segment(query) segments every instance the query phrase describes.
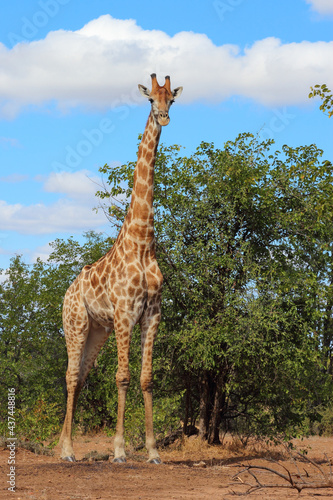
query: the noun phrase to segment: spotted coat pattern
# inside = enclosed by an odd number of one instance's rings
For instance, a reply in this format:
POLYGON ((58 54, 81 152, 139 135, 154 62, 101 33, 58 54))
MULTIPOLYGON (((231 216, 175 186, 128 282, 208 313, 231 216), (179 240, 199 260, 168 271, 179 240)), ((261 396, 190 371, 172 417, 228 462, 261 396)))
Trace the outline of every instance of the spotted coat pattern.
POLYGON ((153 73, 151 91, 139 84, 139 90, 151 101, 151 110, 139 148, 130 207, 116 241, 108 253, 92 265, 85 266, 66 292, 63 307, 63 322, 68 354, 68 367, 66 375, 67 389, 67 410, 60 441, 62 448, 61 456, 64 460, 75 461, 71 434, 72 430, 72 421, 78 397, 85 380, 101 348, 111 333, 115 331, 118 354, 118 368, 116 376, 118 391, 118 414, 114 448, 114 462, 125 462, 124 436, 124 418, 126 394, 130 380, 129 363, 130 344, 133 327, 139 322, 141 331, 142 368, 140 380, 145 403, 146 443, 150 462, 160 463, 153 432, 152 395, 152 362, 153 346, 161 316, 161 291, 163 279, 157 263, 155 249, 153 208, 154 170, 156 153, 162 126, 169 123, 169 106, 182 91, 181 87, 170 91, 170 78, 166 76, 165 85, 160 87, 153 73))

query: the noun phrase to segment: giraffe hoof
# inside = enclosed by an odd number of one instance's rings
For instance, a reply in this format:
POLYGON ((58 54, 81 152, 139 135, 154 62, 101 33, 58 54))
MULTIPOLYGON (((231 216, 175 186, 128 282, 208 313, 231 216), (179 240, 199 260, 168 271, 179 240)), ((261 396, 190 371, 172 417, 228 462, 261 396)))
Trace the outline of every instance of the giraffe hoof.
POLYGON ((62 457, 61 456, 62 460, 70 462, 76 462, 75 456, 73 455, 70 456, 62 457))
POLYGON ((118 457, 113 459, 113 463, 126 463, 126 458, 124 457, 118 457))
POLYGON ((162 462, 160 458, 158 456, 157 458, 153 458, 148 460, 148 463, 154 464, 158 465, 156 464, 161 464, 162 462))

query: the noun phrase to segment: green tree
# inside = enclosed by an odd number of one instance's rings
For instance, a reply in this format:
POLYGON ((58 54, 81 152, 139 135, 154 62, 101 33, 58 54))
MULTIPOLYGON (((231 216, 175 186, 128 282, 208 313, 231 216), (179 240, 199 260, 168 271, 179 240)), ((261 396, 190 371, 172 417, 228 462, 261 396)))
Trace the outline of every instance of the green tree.
POLYGON ((321 104, 319 109, 328 114, 328 117, 332 117, 333 113, 333 98, 332 93, 330 89, 328 89, 326 84, 325 84, 320 85, 318 84, 313 87, 310 87, 311 91, 309 94, 308 98, 313 98, 317 96, 319 96, 322 101, 322 104, 321 104))
MULTIPOLYGON (((57 414, 63 396, 64 386, 65 350, 62 341, 61 323, 59 321, 59 313, 60 305, 50 293, 51 288, 47 277, 43 272, 43 264, 40 260, 33 266, 29 266, 24 263, 21 256, 16 256, 7 271, 5 280, 0 286, 0 363, 2 375, 0 384, 1 400, 6 401, 8 388, 15 388, 16 398, 16 411, 17 433, 24 429, 29 432, 28 418, 33 414, 36 420, 44 417, 41 408, 45 411, 45 403, 55 404, 53 413, 57 414)), ((56 423, 53 419, 42 422, 47 429, 39 429, 36 437, 41 439, 45 437, 44 432, 51 432, 56 430, 56 423)), ((1 412, 2 427, 6 430, 6 405, 1 405, 1 412)))
MULTIPOLYGON (((245 421, 253 429, 275 432, 296 423, 326 397, 325 391, 329 382, 322 371, 325 307, 329 305, 327 279, 331 264, 326 254, 330 236, 329 222, 332 211, 332 164, 320 160, 322 152, 314 146, 295 148, 284 147, 282 152, 271 152, 272 141, 259 142, 249 134, 242 134, 233 142, 228 142, 222 151, 204 142, 191 157, 180 156, 178 146, 160 147, 155 168, 155 218, 158 258, 165 281, 163 296, 163 319, 155 348, 169 367, 169 381, 177 391, 185 391, 182 412, 186 430, 189 423, 198 422, 201 436, 212 442, 218 442, 221 422, 245 421), (320 391, 314 388, 320 379, 320 391)), ((110 191, 98 193, 102 199, 115 198, 121 194, 128 199, 132 186, 134 162, 111 170, 107 165, 100 170, 108 176, 110 191)), ((127 209, 114 203, 104 209, 111 219, 122 220, 127 209)))
MULTIPOLYGON (((268 435, 300 426, 305 417, 312 419, 322 414, 332 393, 333 307, 332 268, 333 166, 322 158, 322 151, 313 145, 296 148, 284 146, 281 152, 272 150, 272 141, 259 142, 249 134, 243 134, 220 149, 203 142, 192 156, 182 156, 179 146, 161 147, 156 161, 155 214, 158 259, 165 279, 163 295, 163 317, 154 349, 155 397, 155 426, 162 436, 183 421, 185 433, 190 433, 198 424, 201 437, 218 443, 220 428, 268 435)), ((42 439, 59 430, 65 409, 65 376, 67 359, 61 319, 62 304, 65 291, 84 265, 94 262, 112 246, 113 239, 90 232, 82 245, 72 239, 55 241, 48 261, 27 265, 20 256, 14 258, 0 285, 0 396, 6 402, 8 387, 16 387, 19 434, 42 439)), ((116 419, 117 393, 115 383, 117 356, 115 338, 112 334, 97 359, 83 389, 75 417, 76 423, 86 429, 106 426, 112 429, 116 419)), ((105 165, 102 170, 108 177, 110 189, 98 195, 107 203, 104 209, 114 224, 121 226, 132 186, 134 162, 112 169, 105 165), (120 195, 124 202, 116 203, 120 195)), ((126 423, 128 435, 138 445, 144 433, 140 384, 140 335, 135 329, 131 350, 131 383, 129 392, 126 423)), ((3 404, 0 411, 1 430, 6 430, 7 410, 3 404)))

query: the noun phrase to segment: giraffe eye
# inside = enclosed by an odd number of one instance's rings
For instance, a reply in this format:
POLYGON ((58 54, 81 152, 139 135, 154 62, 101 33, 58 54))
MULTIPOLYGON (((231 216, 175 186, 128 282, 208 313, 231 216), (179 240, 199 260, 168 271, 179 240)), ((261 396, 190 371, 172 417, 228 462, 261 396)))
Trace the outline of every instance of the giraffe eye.
POLYGON ((155 101, 151 98, 149 98, 149 102, 153 103, 155 101))

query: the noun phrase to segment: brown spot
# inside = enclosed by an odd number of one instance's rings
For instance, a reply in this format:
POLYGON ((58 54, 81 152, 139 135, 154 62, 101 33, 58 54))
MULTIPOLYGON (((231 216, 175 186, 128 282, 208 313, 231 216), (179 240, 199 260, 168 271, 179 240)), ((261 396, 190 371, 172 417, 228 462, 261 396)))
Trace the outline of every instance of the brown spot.
POLYGON ((125 260, 126 264, 129 264, 134 261, 135 257, 132 253, 126 253, 125 256, 125 260))
POLYGON ((120 309, 124 309, 126 305, 126 303, 125 299, 120 299, 117 304, 120 309))
POLYGON ((146 164, 147 163, 139 162, 138 167, 139 174, 141 178, 145 181, 147 180, 148 174, 148 168, 146 164))
POLYGON ((123 318, 122 323, 125 328, 129 328, 130 324, 128 318, 123 318))
POLYGON ((151 209, 147 202, 145 202, 141 204, 140 209, 136 214, 137 217, 144 221, 147 221, 149 214, 150 216, 151 210, 151 209))
POLYGON ((102 258, 99 263, 98 270, 99 274, 102 274, 104 270, 106 263, 106 259, 104 258, 102 258))
POLYGON ((138 213, 141 207, 141 203, 136 199, 135 198, 133 205, 133 213, 136 214, 138 213))
POLYGON ((134 274, 131 279, 131 284, 132 282, 133 286, 138 287, 140 284, 140 274, 134 274))
POLYGON ((93 273, 91 277, 90 283, 91 281, 91 286, 94 288, 96 288, 99 283, 99 279, 97 275, 95 274, 97 273, 93 273))
POLYGON ((138 157, 144 156, 147 150, 146 146, 145 146, 144 142, 141 142, 140 147, 139 145, 138 157))
POLYGON ((139 239, 143 239, 147 237, 147 228, 144 226, 133 224, 133 229, 131 230, 131 234, 133 234, 133 236, 139 239))
POLYGON ((144 198, 146 194, 147 189, 147 185, 138 181, 136 184, 135 189, 135 194, 140 198, 144 198))
POLYGON ((160 314, 160 307, 156 305, 155 305, 152 310, 152 311, 151 315, 154 316, 160 314))
POLYGON ((128 274, 138 274, 138 273, 140 269, 140 267, 135 264, 137 263, 133 263, 128 266, 128 274))

